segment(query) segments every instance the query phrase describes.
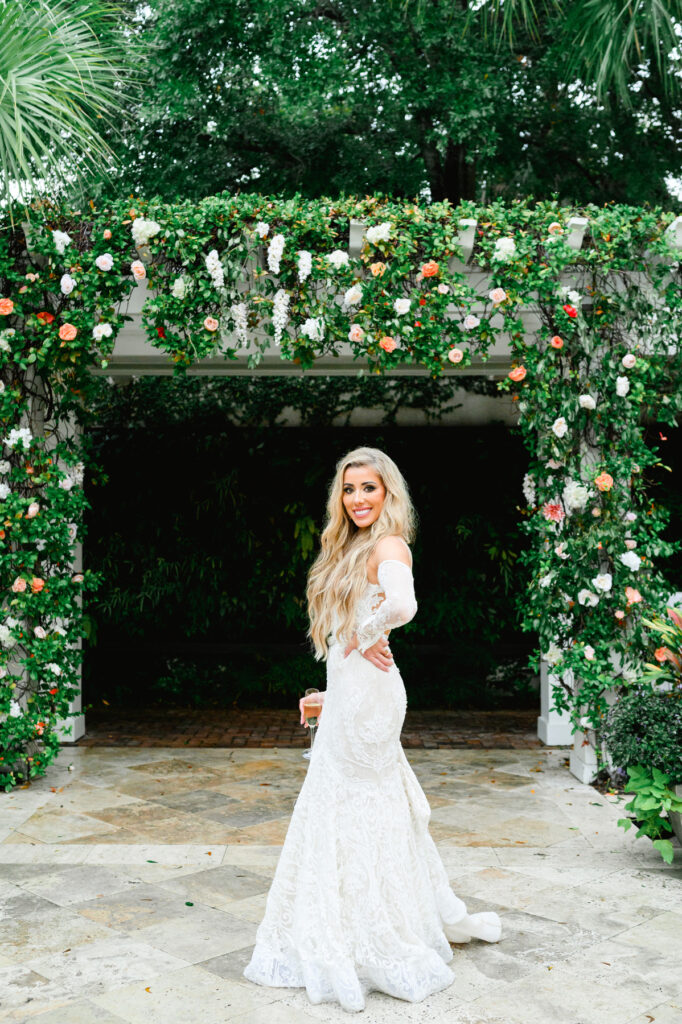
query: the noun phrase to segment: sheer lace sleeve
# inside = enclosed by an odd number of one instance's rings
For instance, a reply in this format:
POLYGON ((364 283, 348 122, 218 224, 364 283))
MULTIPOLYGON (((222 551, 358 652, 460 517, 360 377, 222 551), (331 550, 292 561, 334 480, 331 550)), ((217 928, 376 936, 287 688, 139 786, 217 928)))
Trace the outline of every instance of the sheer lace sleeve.
POLYGON ((386 597, 374 612, 357 626, 358 650, 362 653, 376 642, 386 630, 405 624, 413 618, 417 610, 411 567, 396 559, 386 559, 379 563, 377 572, 378 580, 386 597))

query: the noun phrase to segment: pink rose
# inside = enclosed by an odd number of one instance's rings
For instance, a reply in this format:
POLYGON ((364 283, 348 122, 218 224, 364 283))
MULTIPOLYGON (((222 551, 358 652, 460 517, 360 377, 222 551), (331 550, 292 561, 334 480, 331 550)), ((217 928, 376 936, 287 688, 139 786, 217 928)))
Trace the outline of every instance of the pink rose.
POLYGON ((131 263, 131 271, 136 281, 140 281, 146 279, 146 269, 144 265, 141 260, 137 260, 131 263))
POLYGON ((72 582, 79 583, 83 582, 85 576, 81 573, 77 573, 72 576, 72 582))
POLYGON ((640 603, 643 599, 639 591, 635 588, 628 586, 625 590, 626 597, 629 604, 640 603))
POLYGON ((508 373, 508 377, 513 381, 517 382, 521 381, 525 378, 527 370, 522 366, 518 366, 513 369, 508 373))
POLYGON ((45 584, 45 580, 41 578, 33 576, 31 580, 31 589, 33 593, 39 593, 44 588, 45 584))
POLYGON ((550 235, 554 235, 563 233, 563 228, 559 222, 552 222, 548 228, 548 232, 550 235))
POLYGON ((110 240, 112 236, 112 233, 110 229, 106 228, 103 232, 102 236, 104 240, 110 240))
POLYGON ((422 266, 421 271, 424 278, 428 278, 437 275, 439 271, 439 265, 435 260, 430 260, 422 266))
POLYGON ((565 515, 563 508, 560 503, 554 502, 546 502, 542 507, 542 513, 545 519, 549 521, 560 523, 563 519, 565 515))
POLYGON ((505 290, 500 287, 497 287, 490 291, 489 297, 494 304, 499 304, 505 301, 507 297, 505 290))
POLYGON ((626 613, 622 610, 616 610, 614 614, 616 618, 620 620, 624 618, 626 613))
POLYGON ((551 338, 550 343, 551 346, 556 349, 560 349, 563 348, 564 343, 561 337, 556 335, 551 338))
POLYGON ((448 353, 448 357, 449 361, 455 364, 461 362, 464 356, 464 352, 458 348, 452 348, 448 353))
POLYGON ((636 363, 636 357, 633 353, 628 353, 623 357, 622 362, 623 367, 630 369, 634 367, 636 363))
POLYGON ((29 506, 26 514, 26 518, 32 518, 36 516, 40 510, 40 506, 38 502, 32 502, 29 506))
POLYGON ((380 339, 379 344, 381 348, 385 351, 389 353, 393 352, 397 346, 395 340, 389 336, 385 336, 380 339))
POLYGON ((350 329, 348 336, 349 340, 356 343, 362 342, 365 336, 365 332, 359 324, 353 324, 350 329))
POLYGON ((27 583, 24 577, 18 576, 14 581, 11 588, 13 592, 18 593, 26 591, 27 583))
POLYGON ((637 542, 633 539, 626 539, 625 541, 625 545, 628 550, 633 550, 637 547, 637 542))
POLYGON ((75 339, 77 335, 77 328, 73 324, 65 323, 60 327, 59 336, 62 341, 70 341, 75 339))
POLYGON ((7 315, 11 314, 14 308, 14 304, 12 300, 8 298, 0 298, 0 315, 7 315))
POLYGON ((219 324, 218 320, 210 316, 207 316, 204 321, 203 324, 206 330, 210 332, 214 332, 218 330, 219 324))

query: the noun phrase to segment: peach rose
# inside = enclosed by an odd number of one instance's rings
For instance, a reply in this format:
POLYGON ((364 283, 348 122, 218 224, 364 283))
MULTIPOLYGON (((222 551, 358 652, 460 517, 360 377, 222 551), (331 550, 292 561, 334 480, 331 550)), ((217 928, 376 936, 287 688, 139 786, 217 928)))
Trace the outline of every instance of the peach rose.
POLYGON ((143 281, 146 277, 146 269, 144 265, 141 260, 136 260, 131 263, 131 271, 136 281, 143 281))
POLYGON ((617 619, 621 620, 625 617, 625 613, 624 611, 619 609, 620 610, 616 610, 614 614, 617 619))
POLYGON ((13 592, 18 593, 25 592, 27 584, 25 579, 19 575, 14 581, 11 588, 13 592))
POLYGON ((422 266, 421 271, 424 278, 429 278, 435 276, 439 273, 439 264, 433 260, 430 260, 422 266))
POLYGON ((83 582, 85 576, 81 573, 77 573, 72 576, 72 582, 78 583, 83 582))
POLYGON ((358 324, 353 324, 350 329, 348 336, 349 340, 356 343, 362 342, 365 336, 365 332, 362 327, 358 324))
POLYGON ((204 320, 203 324, 206 330, 210 332, 214 332, 218 329, 219 325, 218 320, 212 317, 208 316, 204 320))
POLYGON ((387 352, 392 352, 397 346, 395 341, 392 337, 388 336, 383 336, 379 342, 380 347, 387 352))
POLYGON ((59 338, 63 341, 70 341, 75 339, 78 332, 76 327, 70 323, 65 323, 60 327, 59 334, 59 338))
POLYGON ((563 348, 564 342, 560 336, 555 335, 551 338, 550 343, 551 346, 556 349, 560 349, 563 348))
POLYGON ((26 514, 26 518, 34 518, 38 513, 40 509, 40 506, 38 502, 32 502, 29 506, 26 514))
POLYGON ((14 304, 12 300, 8 298, 0 298, 0 315, 8 315, 12 313, 14 308, 14 304))
POLYGON ((504 289, 500 287, 498 287, 491 290, 489 294, 489 297, 494 304, 499 304, 505 301, 507 297, 507 295, 504 289))
POLYGON ((612 488, 614 482, 612 476, 606 472, 602 472, 594 481, 599 490, 603 492, 608 491, 612 488))
POLYGON ((103 232, 102 236, 104 240, 108 240, 112 238, 112 233, 110 229, 106 228, 103 232))
POLYGON ((374 277, 378 277, 383 276, 386 269, 386 263, 379 261, 371 264, 369 269, 374 277))
POLYGON ((513 381, 517 382, 522 381, 525 377, 527 372, 524 366, 518 366, 513 369, 508 373, 508 377, 513 381))
POLYGON ((45 580, 41 578, 33 576, 31 580, 31 589, 33 593, 39 593, 44 588, 45 584, 45 580))
POLYGON ((656 649, 654 653, 655 659, 661 663, 665 662, 667 660, 671 660, 671 652, 667 647, 663 646, 656 649))
POLYGON ((643 600, 641 595, 637 589, 629 586, 625 588, 626 597, 629 604, 639 603, 643 600))
POLYGON ((548 228, 548 233, 552 235, 559 234, 563 234, 563 228, 559 222, 552 222, 548 228))
POLYGON ((464 352, 458 348, 452 348, 448 353, 448 357, 449 361, 455 364, 461 362, 464 356, 464 352))

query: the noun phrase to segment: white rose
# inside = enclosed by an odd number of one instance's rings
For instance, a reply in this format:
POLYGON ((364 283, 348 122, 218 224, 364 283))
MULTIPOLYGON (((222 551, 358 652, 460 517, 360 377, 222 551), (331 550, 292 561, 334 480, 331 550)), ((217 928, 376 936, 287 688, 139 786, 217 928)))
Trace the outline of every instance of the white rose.
POLYGON ((622 362, 623 367, 627 369, 632 369, 636 364, 636 356, 632 353, 628 353, 623 357, 622 362))
POLYGON ((111 337, 113 332, 112 324, 106 323, 99 323, 93 329, 93 338, 98 341, 100 341, 105 337, 111 337))
POLYGON ((348 265, 349 261, 348 253, 338 249, 327 255, 327 259, 337 270, 342 266, 348 265))
POLYGON ((95 263, 99 270, 106 272, 110 271, 113 267, 114 261, 113 256, 109 253, 103 253, 95 259, 95 263))
POLYGON ((399 315, 404 315, 409 311, 411 304, 410 300, 404 298, 400 298, 395 300, 394 304, 394 308, 395 312, 399 315))
POLYGON ((68 296, 74 289, 76 282, 67 272, 61 277, 60 284, 60 288, 63 295, 68 296))
POLYGON ((578 594, 578 601, 580 605, 591 607, 595 606, 599 600, 598 596, 585 588, 583 588, 578 594))
POLYGON ((587 487, 572 480, 569 480, 564 488, 563 495, 564 504, 569 511, 578 510, 582 510, 585 508, 589 498, 589 492, 587 487))
POLYGON ((184 279, 182 276, 176 278, 172 286, 171 293, 174 298, 180 299, 184 299, 186 292, 186 287, 184 279))
POLYGON ((144 263, 140 260, 131 261, 131 271, 136 281, 140 281, 146 279, 146 269, 144 263))
POLYGON ((587 660, 593 660, 595 655, 595 650, 590 644, 586 644, 583 650, 584 655, 587 660))
POLYGON ((41 626, 35 626, 34 629, 34 634, 37 638, 41 639, 45 639, 47 636, 45 629, 41 626))
POLYGON ((375 244, 380 241, 388 241, 392 232, 392 226, 390 222, 383 222, 382 224, 370 227, 366 232, 366 238, 371 244, 375 244))
POLYGON ((632 511, 627 511, 624 516, 625 521, 630 522, 634 522, 637 518, 637 514, 632 511))
POLYGON ((269 223, 263 222, 258 222, 255 227, 255 231, 258 236, 262 239, 266 238, 269 232, 270 227, 269 223))
POLYGON ((553 424, 551 429, 557 438, 563 438, 568 430, 568 425, 566 420, 563 416, 556 419, 553 424))
POLYGON ((480 319, 472 314, 466 316, 463 322, 463 326, 465 330, 471 330, 480 325, 480 319))
POLYGON ((638 571, 640 567, 642 559, 634 551, 630 550, 623 553, 619 556, 621 563, 634 572, 638 571))
POLYGON ((600 590, 603 592, 609 592, 612 587, 612 575, 609 573, 602 573, 604 574, 599 574, 591 581, 596 590, 600 590))
POLYGON ((57 230, 53 230, 52 233, 53 242, 57 251, 61 255, 64 251, 66 246, 72 242, 71 238, 67 233, 57 230))
POLYGON ((562 659, 563 655, 559 647, 553 642, 551 642, 547 651, 542 656, 549 666, 555 666, 562 659))
POLYGON ((581 295, 577 291, 573 290, 568 290, 567 297, 570 304, 576 305, 580 303, 581 299, 581 295))
POLYGON ((437 291, 442 295, 448 294, 450 289, 448 285, 441 283, 437 285, 437 291))
POLYGON ((596 407, 596 401, 591 395, 587 394, 583 394, 579 396, 579 404, 581 408, 588 410, 594 410, 596 407))
POLYGON ((516 245, 514 239, 510 237, 504 237, 496 240, 493 258, 505 261, 510 260, 516 253, 516 245))
POLYGON ((137 247, 147 244, 151 238, 160 232, 161 228, 159 224, 153 220, 139 217, 133 221, 131 228, 131 233, 136 246, 137 247))
POLYGON ((319 341, 323 339, 324 333, 324 324, 321 318, 307 318, 301 328, 300 333, 314 341, 319 341))
POLYGON ((554 548, 555 554, 563 560, 568 559, 569 555, 565 550, 565 542, 562 542, 554 548))
POLYGON ((625 397, 629 391, 630 387, 630 382, 627 376, 618 376, 616 379, 616 392, 619 397, 625 397))
POLYGON ((22 709, 20 705, 16 700, 12 699, 10 705, 9 716, 14 718, 21 717, 22 713, 22 709))
POLYGON ((553 577, 554 573, 549 573, 539 579, 539 586, 542 588, 547 588, 551 584, 553 577))
POLYGON ((360 285, 356 284, 346 291, 344 297, 344 301, 347 306, 357 305, 361 302, 363 293, 360 285))
POLYGON ((365 336, 365 332, 362 327, 358 324, 353 324, 350 329, 348 337, 351 342, 357 343, 362 342, 365 336))
POLYGON ((0 501, 4 501, 8 496, 11 492, 10 487, 5 483, 0 483, 0 501))
POLYGON ((2 459, 0 462, 0 473, 5 474, 9 473, 11 468, 11 464, 8 460, 2 459))

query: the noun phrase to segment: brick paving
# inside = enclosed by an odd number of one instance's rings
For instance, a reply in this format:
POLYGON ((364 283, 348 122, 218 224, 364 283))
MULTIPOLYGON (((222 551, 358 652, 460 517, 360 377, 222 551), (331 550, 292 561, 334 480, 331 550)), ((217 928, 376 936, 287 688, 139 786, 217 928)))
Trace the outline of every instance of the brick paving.
MULTIPOLYGON (((203 747, 304 747, 308 745, 308 732, 300 725, 297 711, 272 709, 247 710, 209 709, 154 709, 141 710, 91 710, 86 713, 86 734, 76 742, 77 746, 203 747)), ((468 711, 408 711, 401 739, 404 748, 451 748, 518 749, 543 748, 536 731, 537 709, 522 710, 468 711)))

